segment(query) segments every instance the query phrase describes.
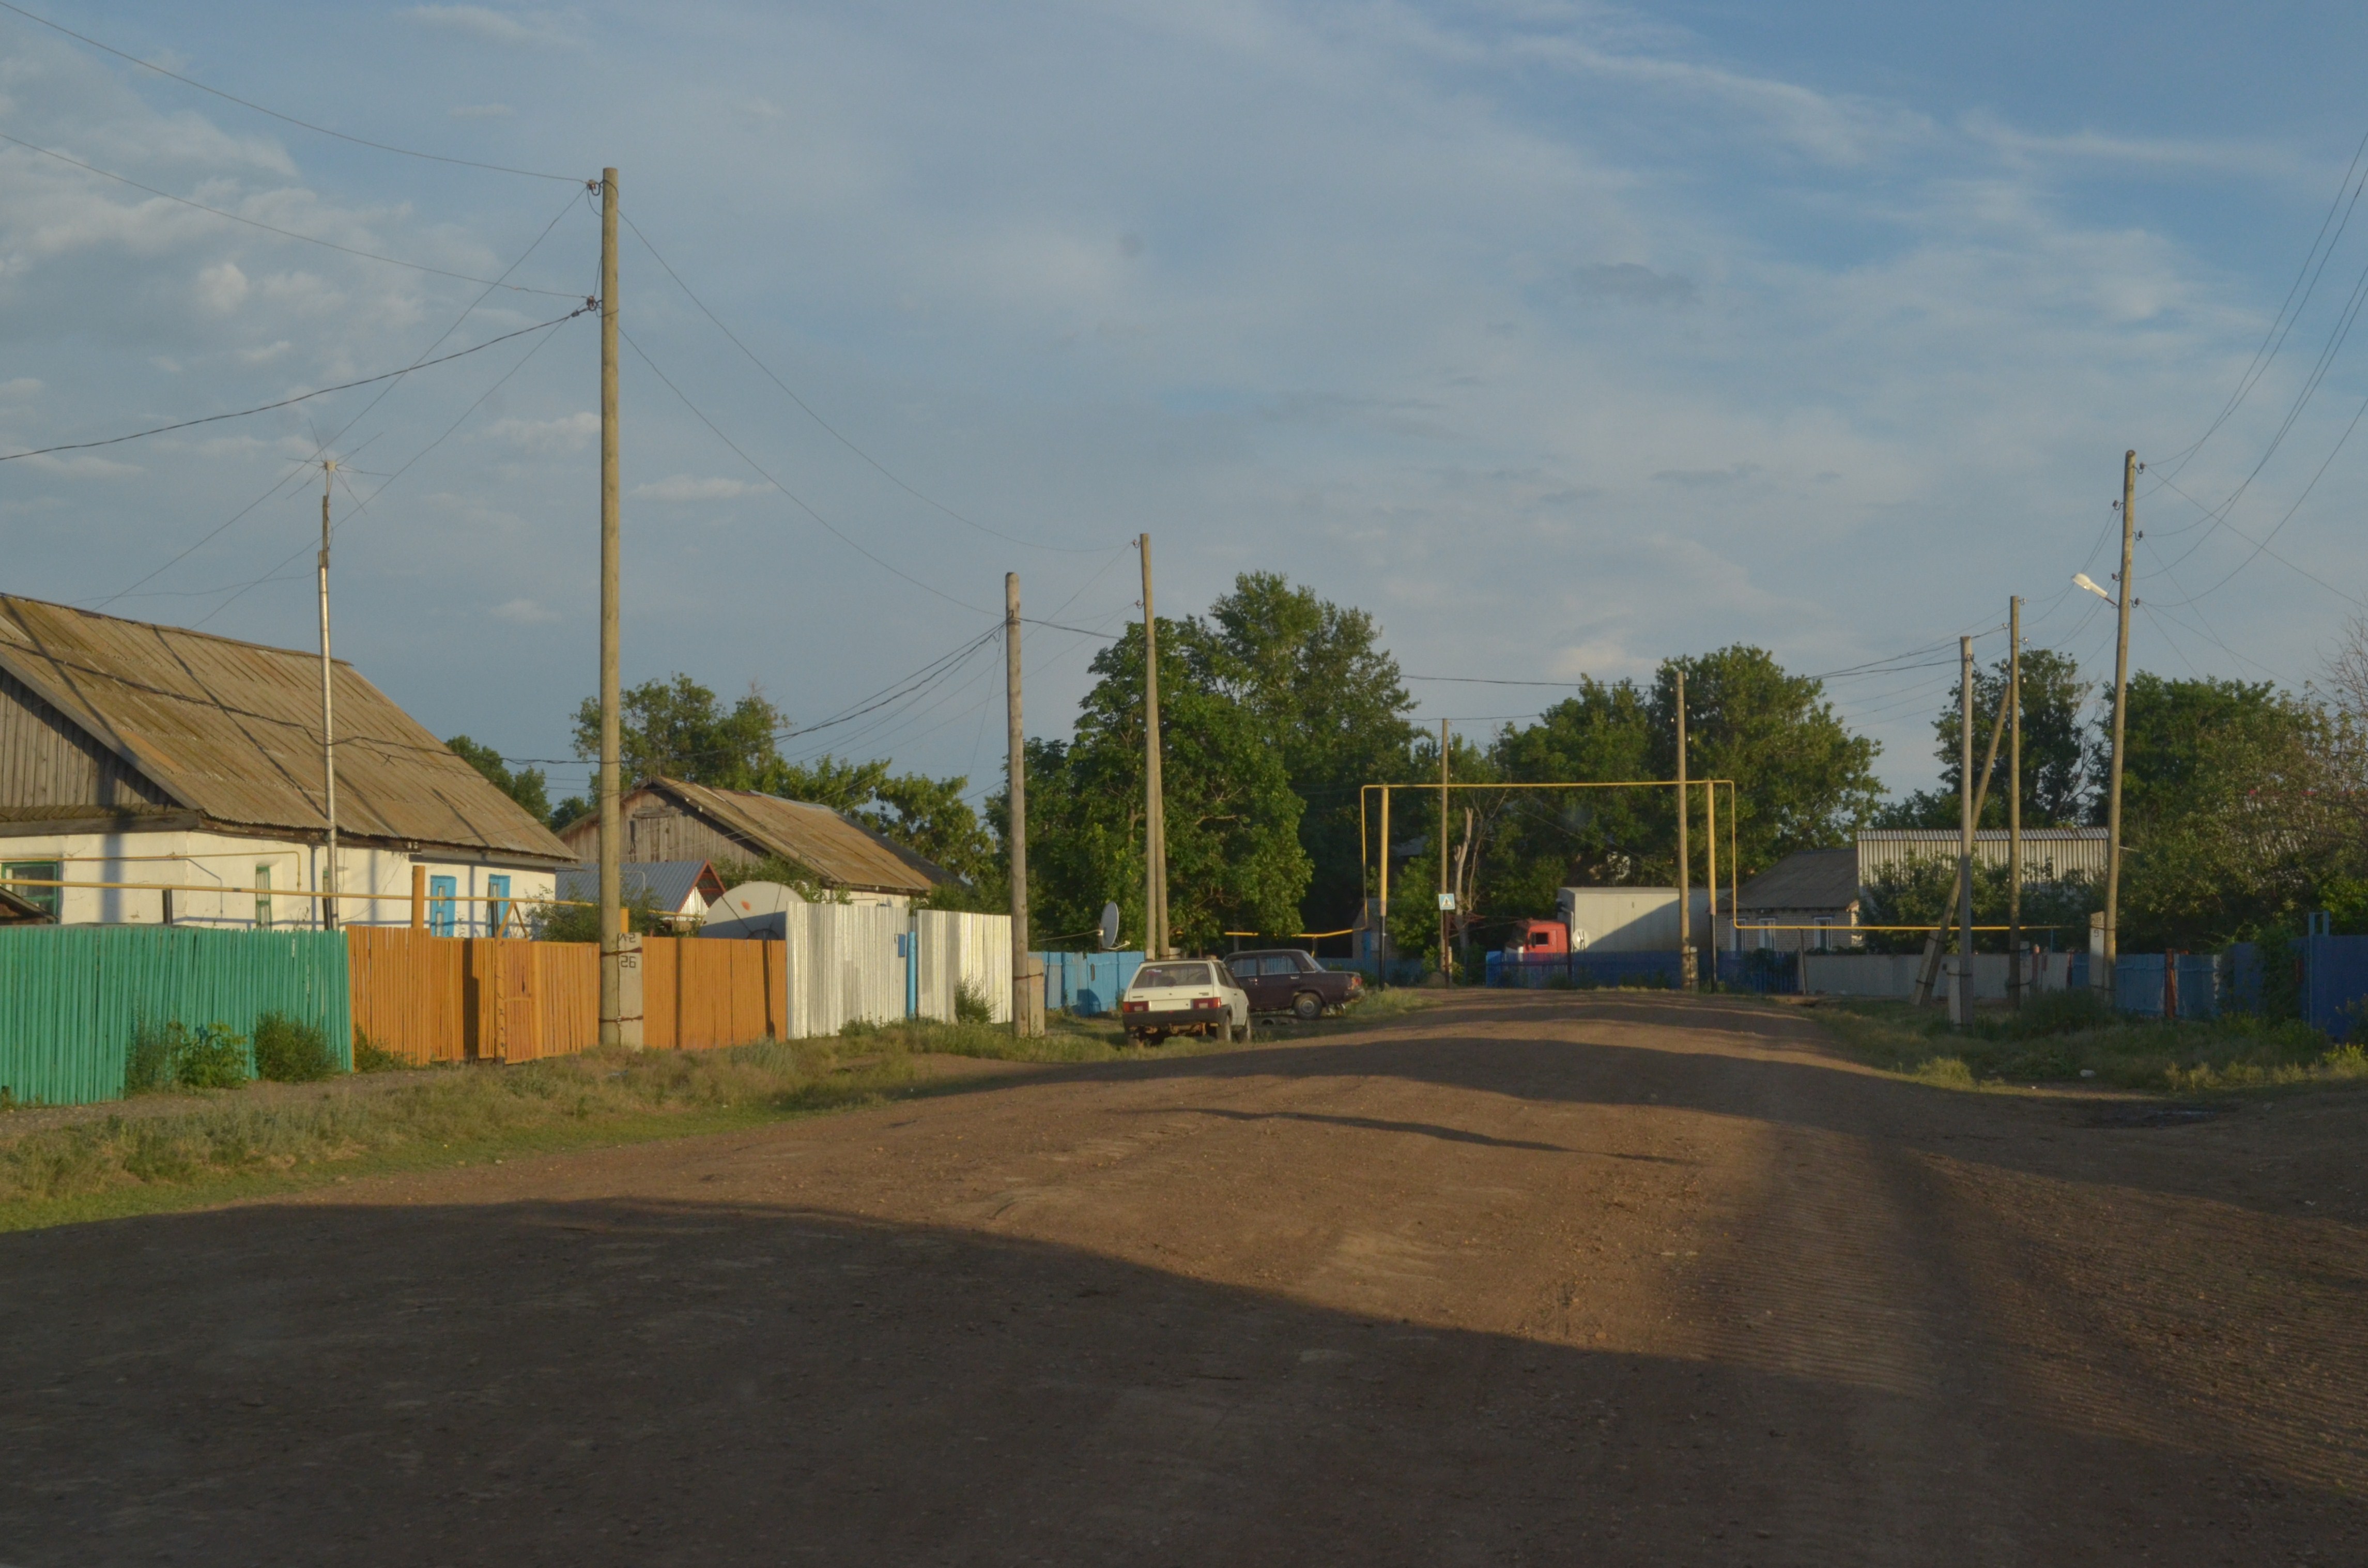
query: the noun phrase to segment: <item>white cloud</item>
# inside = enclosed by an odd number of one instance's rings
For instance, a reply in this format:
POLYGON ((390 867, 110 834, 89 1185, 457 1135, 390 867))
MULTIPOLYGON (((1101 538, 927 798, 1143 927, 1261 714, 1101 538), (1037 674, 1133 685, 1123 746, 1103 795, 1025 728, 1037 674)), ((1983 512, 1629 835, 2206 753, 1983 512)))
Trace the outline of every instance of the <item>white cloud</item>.
POLYGON ((496 103, 476 105, 456 106, 448 110, 448 118, 465 120, 511 118, 514 112, 510 107, 496 103))
POLYGON ((563 619, 560 613, 547 608, 529 597, 516 597, 492 607, 488 613, 496 619, 520 625, 539 625, 557 622, 563 619))
POLYGON ((238 350, 236 356, 243 364, 255 365, 268 363, 280 358, 291 351, 294 346, 290 340, 283 338, 268 345, 238 350))
POLYGON ((481 438, 506 441, 528 450, 541 452, 571 452, 584 449, 599 433, 600 422, 598 412, 581 411, 557 418, 540 420, 513 417, 499 419, 485 428, 481 438))
POLYGON ((687 503, 734 499, 761 491, 765 486, 725 477, 695 478, 687 474, 677 474, 661 481, 635 485, 631 493, 633 498, 666 503, 687 503))
POLYGON ((428 4, 411 6, 399 14, 424 26, 459 32, 486 41, 514 46, 539 46, 572 40, 555 18, 545 13, 510 13, 482 6, 462 4, 428 4))
POLYGON ((200 309, 214 314, 226 314, 236 310, 245 300, 250 290, 249 281, 243 270, 233 262, 225 261, 201 269, 193 284, 192 292, 200 309))
POLYGON ((17 460, 29 468, 63 478, 81 479, 120 478, 142 473, 143 470, 136 464, 102 458, 91 453, 74 454, 44 454, 17 460))
POLYGON ((45 383, 35 377, 17 377, 0 382, 0 400, 14 402, 29 399, 44 390, 45 383))

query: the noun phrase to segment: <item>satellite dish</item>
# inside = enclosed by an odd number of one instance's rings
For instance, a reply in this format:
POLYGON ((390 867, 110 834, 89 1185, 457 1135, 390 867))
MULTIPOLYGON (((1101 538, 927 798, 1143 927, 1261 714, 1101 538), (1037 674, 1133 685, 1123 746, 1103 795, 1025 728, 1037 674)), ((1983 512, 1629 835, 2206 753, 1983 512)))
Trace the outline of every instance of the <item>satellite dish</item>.
POLYGON ((1116 902, 1108 902, 1101 914, 1099 932, 1099 945, 1102 950, 1112 950, 1119 945, 1121 913, 1116 902))

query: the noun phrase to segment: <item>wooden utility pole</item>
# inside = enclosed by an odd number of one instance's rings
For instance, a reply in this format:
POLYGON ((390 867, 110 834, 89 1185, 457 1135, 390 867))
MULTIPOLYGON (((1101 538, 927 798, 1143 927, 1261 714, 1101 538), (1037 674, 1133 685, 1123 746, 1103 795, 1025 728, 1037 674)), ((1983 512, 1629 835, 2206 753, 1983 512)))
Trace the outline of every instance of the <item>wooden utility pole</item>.
POLYGON ((1448 858, 1450 775, 1450 737, 1449 720, 1440 720, 1440 786, 1439 824, 1440 862, 1439 956, 1440 970, 1443 979, 1452 979, 1450 965, 1449 934, 1450 921, 1445 897, 1451 891, 1448 858))
POLYGON ((2004 699, 2009 708, 2009 870, 2008 949, 2009 956, 2008 986, 2009 1006, 2019 1010, 2023 1001, 2024 968, 2020 904, 2022 881, 2020 757, 2021 722, 2020 706, 2021 597, 2010 597, 2009 678, 2004 699))
POLYGON ((621 879, 620 639, 620 485, 619 409, 618 171, 607 167, 601 178, 600 345, 600 566, 599 679, 600 724, 598 785, 600 960, 600 1043, 613 1048, 623 1043, 623 920, 621 879))
POLYGON ((1022 681, 1019 578, 1017 574, 1006 574, 1008 827, 1012 980, 1011 1024, 1015 1037, 1024 1039, 1042 1033, 1042 988, 1030 992, 1030 982, 1035 975, 1030 929, 1022 681))
POLYGON ((1378 887, 1379 896, 1378 932, 1375 949, 1376 961, 1375 983, 1378 988, 1386 983, 1387 966, 1390 957, 1389 934, 1390 812, 1390 793, 1388 785, 1383 785, 1381 791, 1380 818, 1381 852, 1378 887))
POLYGON ((1961 832, 1957 887, 1957 938, 1953 984, 1950 999, 1951 1023, 1962 1027, 1971 1022, 1974 977, 1973 932, 1973 867, 1975 824, 1973 751, 1975 689, 1975 666, 1972 637, 1961 637, 1961 832))
POLYGON ((2092 955, 2090 983, 2112 998, 2118 944, 2117 928, 2129 633, 2134 558, 2134 495, 2136 463, 2135 449, 2125 452, 2121 563, 2118 584, 2118 621, 2108 805, 2108 859, 2104 899, 2101 962, 2092 955))
POLYGON ((318 574, 322 684, 323 744, 324 775, 325 859, 321 881, 320 923, 324 930, 335 928, 337 919, 336 895, 339 890, 337 826, 332 694, 333 674, 329 585, 331 530, 331 490, 336 462, 333 459, 324 460, 324 477, 321 513, 321 544, 318 559, 318 574))
POLYGON ((1146 736, 1146 957, 1155 960, 1169 957, 1162 768, 1162 744, 1157 683, 1157 659, 1151 544, 1147 531, 1139 538, 1142 572, 1144 642, 1144 706, 1146 736))
POLYGON ((1684 672, 1680 669, 1675 675, 1676 730, 1677 868, 1681 987, 1691 989, 1696 974, 1691 920, 1689 820, 1690 807, 1687 771, 1687 734, 1684 672))
POLYGON ((1707 904, 1706 915, 1708 928, 1704 931, 1702 950, 1707 959, 1706 979, 1714 983, 1717 977, 1717 920, 1719 906, 1717 879, 1715 781, 1705 781, 1705 842, 1707 904))

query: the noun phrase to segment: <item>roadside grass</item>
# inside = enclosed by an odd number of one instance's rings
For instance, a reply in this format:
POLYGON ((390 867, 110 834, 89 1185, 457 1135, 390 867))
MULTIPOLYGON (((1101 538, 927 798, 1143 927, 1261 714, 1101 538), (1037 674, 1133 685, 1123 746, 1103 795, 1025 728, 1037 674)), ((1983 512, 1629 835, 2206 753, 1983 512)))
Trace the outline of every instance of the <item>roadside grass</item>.
POLYGON ((2357 1045, 2335 1045, 2321 1032, 2297 1020, 2267 1020, 2246 1015, 2171 1023, 2125 1017, 2086 993, 2056 993, 2035 998, 2020 1013, 1984 1008, 1966 1030, 1952 1029, 1941 1009, 1866 998, 1829 998, 1817 1007, 1818 1017, 1841 1042, 1869 1064, 1941 1086, 1972 1088, 1987 1085, 2064 1082, 2173 1094, 2368 1082, 2368 1053, 2357 1045))
MULTIPOLYGON (((10 1134, 7 1117, 0 1114, 0 1231, 193 1208, 371 1175, 495 1162, 507 1158, 723 1131, 890 1100, 934 1087, 914 1059, 929 1053, 990 1061, 1067 1063, 1183 1056, 1227 1049, 1211 1042, 1175 1039, 1153 1049, 1129 1047, 1116 1021, 1053 1016, 1043 1038, 1019 1041, 1003 1026, 973 1021, 851 1027, 839 1037, 697 1051, 596 1051, 505 1067, 388 1068, 316 1085, 181 1090, 168 1105, 144 1095, 133 1107, 10 1134)), ((1425 1002, 1361 1006, 1339 1025, 1400 1015, 1425 1002)))

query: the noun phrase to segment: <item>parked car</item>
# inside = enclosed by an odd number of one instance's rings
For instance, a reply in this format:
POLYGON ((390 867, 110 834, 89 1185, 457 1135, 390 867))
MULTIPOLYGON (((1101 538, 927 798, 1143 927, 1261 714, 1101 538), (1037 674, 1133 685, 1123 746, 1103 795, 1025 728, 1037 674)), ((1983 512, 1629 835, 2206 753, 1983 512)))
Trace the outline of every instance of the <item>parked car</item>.
POLYGON ((1360 974, 1325 970, 1309 953, 1301 949, 1267 949, 1232 953, 1225 961, 1234 978, 1248 996, 1253 1013, 1291 1013, 1304 1021, 1314 1021, 1327 1010, 1341 1011, 1361 998, 1364 985, 1360 974))
POLYGON ((1132 1043, 1152 1043, 1176 1033, 1197 1033, 1228 1042, 1250 1038, 1252 1011, 1248 996, 1233 981, 1225 966, 1210 959, 1148 961, 1136 970, 1120 1003, 1121 1020, 1132 1043))

